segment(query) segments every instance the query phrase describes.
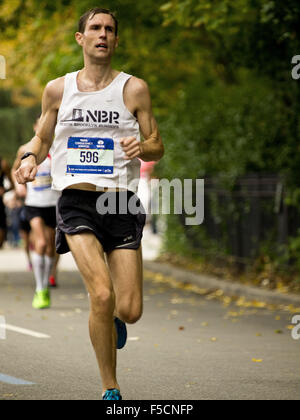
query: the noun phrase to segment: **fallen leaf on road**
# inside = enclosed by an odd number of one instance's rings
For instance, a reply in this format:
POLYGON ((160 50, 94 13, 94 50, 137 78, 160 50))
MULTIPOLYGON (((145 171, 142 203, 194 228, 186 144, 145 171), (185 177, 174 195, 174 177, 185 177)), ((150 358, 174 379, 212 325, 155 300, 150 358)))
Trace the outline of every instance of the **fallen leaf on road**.
POLYGON ((172 304, 181 304, 185 301, 181 298, 172 298, 171 301, 172 304))
POLYGON ((184 387, 188 388, 194 385, 197 385, 197 382, 190 382, 184 385, 186 386, 184 387))
POLYGON ((253 358, 252 361, 252 362, 257 363, 259 363, 263 362, 263 359, 257 359, 253 358))
POLYGON ((185 328, 186 327, 180 326, 178 329, 181 331, 183 331, 185 328))
POLYGON ((236 317, 240 316, 240 313, 238 312, 233 311, 229 311, 227 315, 229 317, 236 317))
POLYGON ((278 334, 283 334, 283 331, 281 330, 275 330, 275 333, 278 334))
POLYGON ((212 337, 211 340, 212 342, 216 342, 217 340, 217 338, 216 337, 212 337))
POLYGON ((267 303, 265 302, 258 301, 254 300, 252 303, 252 306, 258 308, 265 308, 267 305, 267 303))
POLYGON ((203 327, 207 327, 208 326, 208 322, 202 322, 201 325, 203 327))

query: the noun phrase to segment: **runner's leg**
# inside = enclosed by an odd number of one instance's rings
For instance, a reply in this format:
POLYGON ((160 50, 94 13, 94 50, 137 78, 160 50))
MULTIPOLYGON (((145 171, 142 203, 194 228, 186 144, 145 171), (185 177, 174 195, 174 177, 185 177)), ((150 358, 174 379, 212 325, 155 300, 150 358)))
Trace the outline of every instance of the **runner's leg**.
POLYGON ((141 246, 138 250, 122 249, 117 249, 109 253, 107 257, 109 267, 113 283, 116 298, 115 315, 123 321, 123 322, 132 324, 138 321, 142 315, 143 307, 143 274, 142 251, 141 246))
POLYGON ((50 277, 54 265, 55 259, 55 230, 52 228, 48 226, 45 227, 45 232, 46 240, 47 244, 45 254, 45 267, 43 280, 43 284, 45 289, 48 288, 49 277, 50 277))
POLYGON ((115 297, 109 272, 105 261, 103 249, 96 237, 91 233, 82 233, 77 235, 66 235, 67 241, 78 267, 83 277, 85 284, 90 296, 91 311, 90 312, 89 327, 91 340, 96 354, 102 380, 103 393, 108 389, 115 388, 119 389, 116 377, 116 366, 115 359, 116 347, 113 317, 115 304, 115 297))
POLYGON ((28 266, 30 270, 32 266, 32 265, 30 253, 30 232, 28 232, 24 230, 21 229, 19 232, 22 240, 23 240, 24 244, 24 248, 27 258, 28 262, 28 266))
POLYGON ((32 259, 33 269, 35 277, 36 283, 36 291, 40 291, 44 289, 44 280, 45 260, 45 256, 47 245, 46 232, 45 234, 46 228, 44 222, 41 217, 36 217, 30 220, 30 225, 32 230, 32 234, 34 243, 34 252, 32 252, 32 259))

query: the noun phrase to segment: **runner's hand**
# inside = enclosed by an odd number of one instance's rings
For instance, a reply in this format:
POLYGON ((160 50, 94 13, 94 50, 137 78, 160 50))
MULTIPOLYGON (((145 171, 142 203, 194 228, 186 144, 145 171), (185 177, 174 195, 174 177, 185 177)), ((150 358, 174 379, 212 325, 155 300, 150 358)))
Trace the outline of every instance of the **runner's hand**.
POLYGON ((25 184, 28 182, 33 182, 36 176, 37 170, 37 166, 36 161, 34 156, 30 156, 24 160, 19 168, 15 173, 15 175, 16 179, 19 184, 25 184))
POLYGON ((2 197, 3 196, 5 192, 5 188, 1 187, 0 188, 0 197, 2 197))
POLYGON ((141 150, 141 142, 140 142, 134 137, 126 137, 120 139, 120 143, 125 153, 125 155, 124 159, 127 160, 131 160, 140 156, 142 151, 141 150))

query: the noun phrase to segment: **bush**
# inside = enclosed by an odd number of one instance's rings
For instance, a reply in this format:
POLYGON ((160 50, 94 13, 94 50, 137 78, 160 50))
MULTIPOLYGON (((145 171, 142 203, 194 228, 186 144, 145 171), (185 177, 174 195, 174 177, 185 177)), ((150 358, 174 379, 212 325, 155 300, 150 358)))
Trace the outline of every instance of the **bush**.
MULTIPOLYGON (((270 80, 266 78, 260 78, 248 71, 240 70, 236 82, 232 84, 226 84, 220 80, 213 80, 206 76, 199 78, 179 94, 178 102, 175 109, 170 109, 169 117, 165 121, 161 121, 160 125, 166 148, 166 155, 157 168, 157 172, 160 177, 185 179, 208 178, 218 178, 218 187, 228 192, 229 198, 236 187, 237 180, 250 174, 260 177, 269 174, 286 179, 289 197, 296 190, 300 163, 294 151, 298 148, 294 122, 297 110, 296 95, 290 94, 288 107, 286 95, 275 89, 270 80)), ((249 240, 252 244, 247 255, 250 259, 259 257, 261 252, 282 260, 282 243, 276 244, 277 217, 274 216, 274 199, 269 200, 264 203, 263 217, 266 224, 265 234, 262 240, 258 243, 259 238, 254 238, 256 232, 251 232, 251 226, 246 226, 248 215, 257 204, 245 199, 233 198, 226 201, 218 200, 213 194, 209 196, 210 206, 204 225, 192 227, 176 228, 177 239, 176 244, 177 251, 183 255, 192 247, 191 253, 234 255, 233 246, 241 248, 242 244, 232 246, 235 239, 233 231, 241 227, 249 232, 249 240), (214 236, 207 229, 208 219, 214 219, 218 230, 214 236)), ((166 250, 174 251, 173 241, 175 225, 174 216, 170 216, 166 234, 166 250)), ((239 248, 238 255, 242 252, 239 248)))

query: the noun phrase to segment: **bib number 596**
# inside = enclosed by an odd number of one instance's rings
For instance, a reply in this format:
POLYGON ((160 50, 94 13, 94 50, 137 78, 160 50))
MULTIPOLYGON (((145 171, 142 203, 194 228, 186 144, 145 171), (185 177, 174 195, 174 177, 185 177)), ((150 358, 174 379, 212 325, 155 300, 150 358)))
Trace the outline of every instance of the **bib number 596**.
POLYGON ((83 163, 97 163, 99 162, 99 158, 98 151, 93 152, 89 151, 81 151, 80 154, 80 162, 83 163))

